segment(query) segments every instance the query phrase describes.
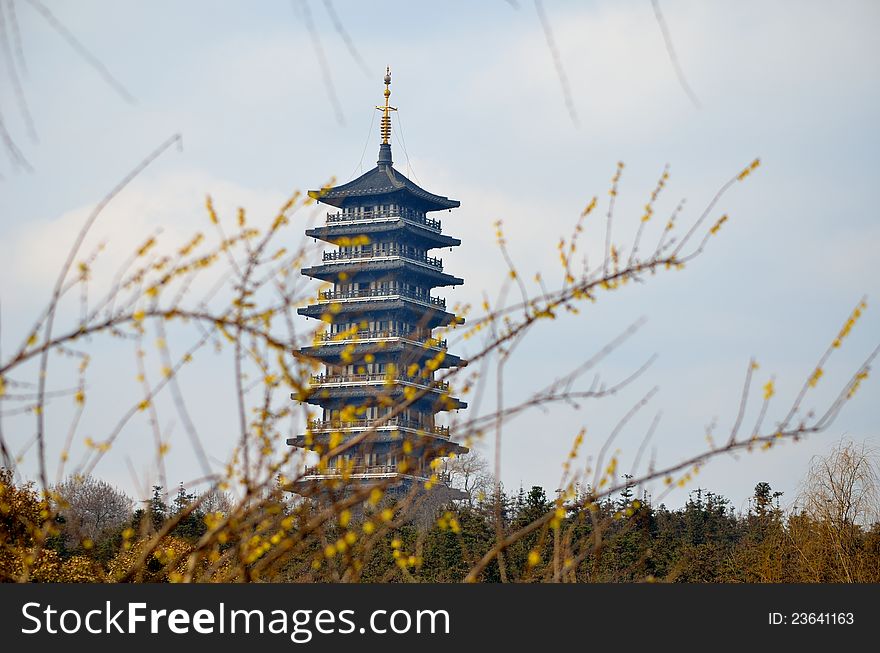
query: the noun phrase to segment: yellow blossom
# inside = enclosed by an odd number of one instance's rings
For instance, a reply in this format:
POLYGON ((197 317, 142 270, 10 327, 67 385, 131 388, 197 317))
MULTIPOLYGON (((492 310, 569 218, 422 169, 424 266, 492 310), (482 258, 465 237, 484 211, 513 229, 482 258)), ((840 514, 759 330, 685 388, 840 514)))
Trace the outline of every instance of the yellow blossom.
POLYGON ((206 196, 206 201, 205 205, 208 212, 210 221, 214 224, 218 224, 218 219, 210 195, 206 196))
POLYGON ((339 525, 344 528, 348 525, 351 519, 351 511, 346 509, 341 512, 339 516, 339 525))
POLYGON ((747 176, 753 172, 760 164, 760 159, 756 158, 749 166, 742 170, 742 172, 738 175, 737 179, 740 181, 744 180, 747 176))

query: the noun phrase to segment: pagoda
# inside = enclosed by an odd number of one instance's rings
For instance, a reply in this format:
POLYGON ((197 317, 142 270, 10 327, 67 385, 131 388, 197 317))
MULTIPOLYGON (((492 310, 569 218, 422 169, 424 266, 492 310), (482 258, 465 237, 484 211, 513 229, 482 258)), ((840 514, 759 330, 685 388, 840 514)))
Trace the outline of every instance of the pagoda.
POLYGON ((449 428, 435 423, 436 413, 465 408, 467 403, 450 396, 449 384, 434 377, 446 369, 467 364, 447 351, 447 342, 433 335, 434 329, 463 323, 463 319, 447 311, 446 300, 431 293, 433 288, 461 285, 464 280, 444 272, 442 260, 430 255, 431 250, 460 245, 460 240, 442 233, 440 220, 428 217, 428 213, 460 207, 459 201, 425 191, 393 167, 391 144, 391 112, 398 110, 389 104, 391 76, 389 68, 384 78, 385 87, 380 126, 381 141, 376 168, 345 184, 308 192, 312 198, 333 208, 323 225, 305 231, 306 235, 333 245, 334 249, 324 252, 320 264, 301 269, 303 275, 332 284, 332 288, 320 292, 315 303, 297 310, 300 315, 324 321, 328 327, 317 332, 313 345, 301 349, 302 353, 323 365, 323 371, 311 377, 310 388, 299 398, 321 409, 319 416, 308 423, 305 433, 289 439, 287 444, 322 454, 321 463, 307 469, 291 488, 301 494, 348 489, 354 484, 381 483, 392 492, 433 489, 453 499, 461 494, 448 487, 440 463, 443 457, 468 451, 450 438, 449 428))

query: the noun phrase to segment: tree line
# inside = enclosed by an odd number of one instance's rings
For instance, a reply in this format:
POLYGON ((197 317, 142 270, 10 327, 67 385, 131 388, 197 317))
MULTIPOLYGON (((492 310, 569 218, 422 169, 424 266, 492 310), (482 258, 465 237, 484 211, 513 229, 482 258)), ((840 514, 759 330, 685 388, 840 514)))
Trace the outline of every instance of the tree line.
MULTIPOLYGON (((429 521, 390 520, 385 532, 368 547, 348 535, 354 527, 370 533, 376 523, 369 513, 341 514, 338 521, 292 549, 267 572, 250 579, 271 581, 460 582, 496 542, 498 530, 509 535, 553 512, 549 527, 522 535, 484 568, 477 581, 659 582, 768 583, 821 582, 880 582, 880 522, 877 497, 876 457, 862 447, 842 442, 827 456, 814 460, 795 505, 786 510, 780 507, 780 496, 766 481, 757 484, 746 511, 736 511, 727 498, 704 488, 693 489, 683 507, 671 509, 627 483, 617 496, 591 502, 560 503, 539 486, 512 492, 484 492, 485 486, 472 483, 468 498, 441 506, 429 521), (559 537, 571 542, 559 547, 559 537)), ((0 470, 0 576, 5 580, 20 579, 22 555, 33 555, 31 580, 53 582, 174 581, 183 578, 187 556, 216 520, 235 511, 235 497, 217 491, 196 495, 181 485, 169 502, 159 485, 140 505, 106 482, 91 477, 69 478, 56 487, 51 500, 43 499, 33 483, 16 483, 11 471, 0 470), (56 526, 43 547, 35 547, 29 526, 45 520, 47 512, 56 526), (148 541, 164 529, 161 543, 149 552, 135 577, 124 576, 148 541)), ((268 497, 260 523, 236 524, 233 537, 222 538, 214 561, 285 524, 289 536, 306 527, 319 509, 315 502, 298 500, 282 490, 268 497)), ((223 579, 224 563, 212 570, 209 563, 195 577, 205 581, 223 579)), ((249 567, 259 569, 262 555, 250 558, 249 567)), ((388 509, 378 502, 374 517, 388 509)))

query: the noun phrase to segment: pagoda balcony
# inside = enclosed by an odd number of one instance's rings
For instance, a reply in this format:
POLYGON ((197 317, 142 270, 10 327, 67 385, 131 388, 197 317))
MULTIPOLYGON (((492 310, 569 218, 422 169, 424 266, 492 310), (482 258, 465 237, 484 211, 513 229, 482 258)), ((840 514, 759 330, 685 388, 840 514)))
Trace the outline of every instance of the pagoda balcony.
POLYGON ((423 424, 415 421, 398 417, 394 417, 385 420, 379 419, 366 419, 349 421, 331 420, 311 420, 307 427, 314 432, 323 431, 362 430, 383 428, 387 427, 411 429, 424 433, 449 439, 449 427, 423 424))
POLYGON ((327 253, 329 260, 318 261, 316 265, 302 268, 301 272, 306 276, 332 283, 338 283, 341 271, 345 273, 352 279, 357 275, 369 276, 374 279, 384 278, 389 279, 397 275, 415 275, 430 287, 463 285, 463 279, 445 273, 442 269, 442 261, 424 256, 409 256, 405 254, 389 254, 387 249, 383 252, 359 254, 355 257, 348 258, 351 254, 327 253))
POLYGON ((441 221, 428 218, 423 213, 409 209, 397 209, 393 210, 381 209, 379 210, 369 210, 358 213, 341 212, 333 213, 327 213, 326 222, 329 225, 337 223, 354 222, 359 222, 403 219, 408 222, 414 223, 427 228, 438 233, 441 231, 441 221))
POLYGON ((448 392, 450 383, 442 381, 435 381, 424 377, 399 374, 374 373, 372 374, 326 374, 313 375, 310 380, 313 387, 343 386, 350 385, 377 385, 401 383, 429 389, 436 392, 448 392))
POLYGON ((338 333, 324 332, 318 335, 319 344, 331 343, 336 344, 343 344, 351 342, 364 342, 394 339, 401 339, 420 344, 427 348, 447 350, 447 340, 438 340, 431 337, 421 337, 408 332, 392 330, 378 331, 361 330, 355 333, 345 332, 338 333))
POLYGON ((340 261, 349 262, 353 260, 388 260, 394 258, 400 258, 437 269, 439 271, 443 271, 442 259, 421 255, 412 254, 396 247, 381 249, 375 249, 366 251, 354 252, 336 251, 324 252, 322 258, 323 262, 336 262, 340 261))
POLYGON ((369 331, 346 331, 338 333, 325 332, 316 335, 311 346, 302 347, 301 352, 305 355, 330 365, 337 365, 379 353, 394 360, 398 357, 404 357, 407 365, 416 362, 420 363, 433 358, 438 368, 466 367, 468 362, 448 352, 446 341, 433 338, 427 335, 409 332, 369 331))
POLYGON ((437 307, 445 310, 447 301, 443 298, 433 297, 426 294, 418 294, 410 291, 372 288, 348 291, 325 291, 320 294, 319 301, 334 301, 360 299, 370 298, 386 300, 390 299, 405 298, 433 307, 437 307))
POLYGON ((388 478, 400 476, 422 480, 426 480, 435 475, 438 483, 449 483, 453 479, 448 472, 435 472, 431 470, 414 470, 410 473, 401 473, 396 465, 372 465, 368 466, 357 466, 344 469, 326 467, 322 469, 316 465, 305 468, 301 480, 322 479, 335 479, 344 477, 351 478, 388 478))
MULTIPOLYGON (((318 319, 332 318, 334 322, 357 322, 367 314, 385 315, 389 311, 401 311, 411 314, 421 329, 427 330, 454 324, 464 324, 464 319, 447 312, 445 300, 421 294, 390 290, 365 289, 356 291, 326 291, 318 294, 313 303, 297 308, 297 314, 318 319), (346 319, 347 315, 356 317, 346 319)), ((313 346, 337 344, 329 340, 322 342, 315 342, 313 346)), ((389 339, 390 344, 395 343, 389 339)))

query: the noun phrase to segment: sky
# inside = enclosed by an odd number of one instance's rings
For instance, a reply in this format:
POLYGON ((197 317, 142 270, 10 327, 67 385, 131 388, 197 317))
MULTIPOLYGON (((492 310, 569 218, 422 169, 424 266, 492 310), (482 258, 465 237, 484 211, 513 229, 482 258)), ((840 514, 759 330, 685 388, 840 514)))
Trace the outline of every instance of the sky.
MULTIPOLYGON (((577 431, 587 428, 580 464, 594 458, 619 419, 656 385, 658 392, 614 440, 625 472, 656 414, 662 414, 648 453, 660 467, 704 450, 708 424, 722 440, 737 415, 745 372, 752 356, 760 365, 746 423, 754 419, 762 385, 772 376, 777 390, 765 424, 779 420, 858 301, 867 296, 868 310, 807 399, 807 408, 823 409, 878 343, 877 198, 880 98, 880 6, 873 2, 660 2, 678 62, 697 103, 681 86, 650 1, 542 2, 552 37, 551 49, 534 2, 469 2, 150 2, 83 0, 74 4, 45 0, 45 5, 131 96, 129 102, 27 2, 13 2, 22 50, 11 37, 1 53, 0 114, 33 171, 19 170, 0 156, 1 359, 27 336, 84 217, 129 170, 172 134, 182 134, 182 149, 167 152, 114 199, 97 223, 86 247, 105 240, 106 271, 157 229, 172 243, 205 227, 204 196, 212 195, 222 216, 241 206, 268 220, 294 189, 317 188, 332 176, 343 182, 374 166, 384 66, 393 70, 394 166, 429 191, 461 200, 461 208, 442 215, 444 231, 462 239, 462 247, 442 253, 446 271, 467 280, 463 287, 436 291, 451 302, 479 304, 499 291, 505 271, 495 243, 494 223, 501 219, 512 257, 524 276, 559 280, 557 245, 593 195, 600 202, 582 237, 587 254, 602 252, 609 183, 619 160, 625 163, 616 209, 614 241, 630 244, 645 202, 667 163, 671 176, 656 209, 663 216, 685 197, 682 224, 691 224, 722 184, 759 156, 761 168, 725 196, 716 211, 731 216, 704 255, 683 271, 659 274, 535 330, 520 346, 504 377, 505 404, 520 402, 597 351, 630 324, 644 317, 645 325, 599 366, 603 380, 622 379, 656 354, 651 368, 617 395, 574 408, 559 405, 527 412, 503 431, 501 480, 508 489, 539 484, 553 492, 577 431), (10 71, 16 70, 37 137, 30 136, 10 71), (336 30, 330 4, 360 58, 336 30), (553 61, 555 48, 566 85, 553 61)), ((723 495, 742 511, 757 482, 768 481, 792 506, 811 461, 845 437, 878 448, 878 382, 870 377, 828 431, 763 452, 715 458, 692 482, 662 499, 679 506, 698 485, 723 495)), ((221 467, 235 441, 226 411, 234 379, 230 360, 218 356, 202 361, 181 379, 215 466, 221 467)), ((77 442, 110 429, 131 388, 111 374, 131 349, 96 339, 91 402, 77 433, 77 442)), ((155 478, 147 425, 134 422, 95 473, 139 497, 155 478)), ((168 483, 192 479, 193 454, 172 414, 168 483)), ((59 453, 71 409, 60 400, 48 408, 50 458, 59 453)), ((33 418, 5 417, 4 434, 20 447, 33 435, 33 418)), ((479 343, 452 340, 452 350, 466 358, 479 343)), ((18 468, 25 478, 35 474, 31 449, 18 468)), ((288 233, 292 245, 298 245, 302 223, 288 233)), ((645 487, 655 497, 663 486, 645 487)), ((492 442, 480 446, 491 458, 492 442)))

